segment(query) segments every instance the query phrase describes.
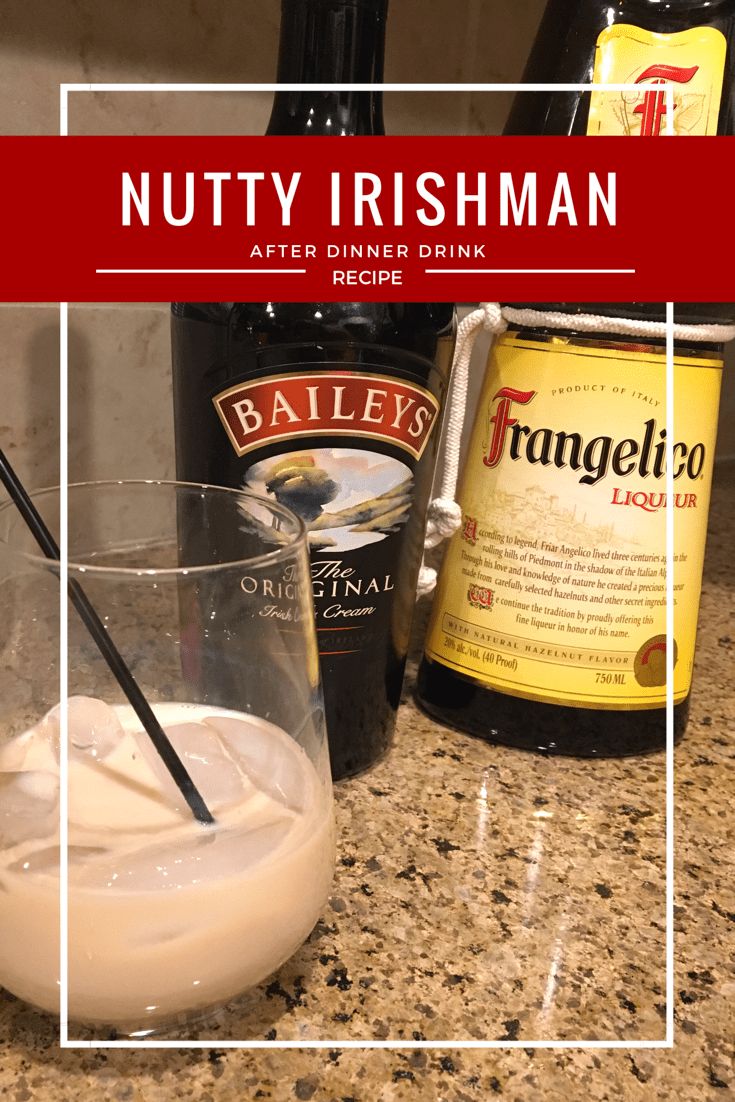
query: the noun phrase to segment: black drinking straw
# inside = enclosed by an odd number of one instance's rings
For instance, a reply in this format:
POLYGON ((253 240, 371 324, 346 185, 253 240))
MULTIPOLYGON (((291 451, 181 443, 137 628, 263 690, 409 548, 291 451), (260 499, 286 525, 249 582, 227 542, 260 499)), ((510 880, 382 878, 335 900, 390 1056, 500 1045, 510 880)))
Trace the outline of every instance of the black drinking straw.
MULTIPOLYGON (((197 820, 204 824, 211 824, 215 821, 184 765, 158 721, 146 699, 77 579, 69 578, 68 589, 70 599, 98 647, 102 656, 125 694, 170 774, 197 820)), ((60 558, 59 548, 54 539, 4 454, 0 448, 0 478, 46 558, 58 562, 60 558)))

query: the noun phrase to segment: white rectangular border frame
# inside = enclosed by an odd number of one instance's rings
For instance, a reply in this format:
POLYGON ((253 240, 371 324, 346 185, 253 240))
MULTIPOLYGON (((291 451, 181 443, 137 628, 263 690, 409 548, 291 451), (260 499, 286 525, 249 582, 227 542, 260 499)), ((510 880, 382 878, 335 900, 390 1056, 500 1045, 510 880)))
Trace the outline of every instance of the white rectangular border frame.
MULTIPOLYGON (((674 1045, 674 756, 673 693, 673 558, 674 510, 666 510, 667 645, 666 760, 666 939, 666 1034, 663 1040, 485 1040, 397 1041, 340 1039, 279 1041, 180 1040, 77 1040, 69 1038, 68 1003, 68 753, 65 704, 68 694, 67 575, 68 571, 68 302, 60 304, 60 384, 61 586, 60 609, 61 684, 60 823, 60 1049, 150 1048, 154 1049, 335 1050, 459 1050, 536 1049, 613 1050, 672 1049, 674 1045)), ((418 83, 355 84, 351 85, 269 83, 64 83, 60 85, 60 136, 68 136, 69 94, 97 92, 265 92, 337 89, 366 92, 380 86, 384 92, 544 92, 589 91, 622 92, 640 90, 633 84, 418 83)), ((666 494, 673 501, 674 383, 674 303, 666 302, 666 494)), ((673 136, 674 88, 666 83, 666 136, 673 136)))

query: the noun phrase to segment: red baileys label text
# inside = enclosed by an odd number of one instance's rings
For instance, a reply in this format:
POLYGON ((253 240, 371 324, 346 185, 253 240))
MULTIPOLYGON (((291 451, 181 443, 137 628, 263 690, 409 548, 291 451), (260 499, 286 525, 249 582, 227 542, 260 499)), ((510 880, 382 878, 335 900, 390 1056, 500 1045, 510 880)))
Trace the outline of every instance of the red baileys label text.
POLYGON ((234 449, 239 457, 272 442, 315 436, 355 436, 371 438, 396 445, 418 460, 423 453, 439 415, 439 402, 428 390, 407 381, 381 375, 329 370, 331 371, 276 375, 240 383, 216 395, 213 401, 234 449))

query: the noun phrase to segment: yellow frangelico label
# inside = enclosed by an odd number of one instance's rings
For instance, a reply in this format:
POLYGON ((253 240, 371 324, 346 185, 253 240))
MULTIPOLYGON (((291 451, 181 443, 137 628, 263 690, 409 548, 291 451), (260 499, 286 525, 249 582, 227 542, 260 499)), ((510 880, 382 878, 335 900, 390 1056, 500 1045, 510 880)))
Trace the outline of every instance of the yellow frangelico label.
POLYGON ((644 709, 666 704, 666 515, 674 509, 674 700, 683 700, 690 688, 713 461, 722 360, 677 358, 675 362, 674 496, 666 495, 666 371, 664 354, 570 342, 559 336, 536 342, 508 335, 497 344, 487 370, 459 494, 463 523, 449 545, 440 576, 426 644, 427 656, 496 690, 533 700, 600 709, 644 709))
POLYGON ((658 136, 666 133, 666 83, 674 85, 673 127, 676 135, 716 135, 719 114, 727 45, 725 36, 714 27, 699 27, 672 34, 655 33, 627 24, 615 24, 602 31, 596 43, 593 83, 640 85, 640 91, 616 92, 595 91, 591 95, 587 134, 592 135, 658 136))

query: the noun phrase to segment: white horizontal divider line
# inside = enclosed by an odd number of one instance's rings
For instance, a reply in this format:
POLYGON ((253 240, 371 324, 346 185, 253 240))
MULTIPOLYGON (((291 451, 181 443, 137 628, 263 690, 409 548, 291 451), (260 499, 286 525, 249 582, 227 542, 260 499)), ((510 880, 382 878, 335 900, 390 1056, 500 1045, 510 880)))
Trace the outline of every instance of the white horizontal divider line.
MULTIPOLYGON (((426 268, 424 274, 636 274, 636 269, 632 268, 478 268, 461 269, 457 268, 426 268)), ((270 269, 248 268, 96 268, 95 274, 307 274, 307 269, 274 268, 270 269)))
POLYGON ((143 1048, 240 1049, 244 1048, 284 1050, 382 1050, 479 1050, 500 1049, 555 1049, 588 1050, 620 1049, 625 1050, 668 1049, 674 1046, 666 1040, 642 1040, 638 1041, 610 1040, 589 1041, 571 1040, 532 1040, 500 1041, 460 1040, 410 1041, 335 1039, 324 1041, 294 1040, 271 1041, 251 1040, 244 1042, 220 1039, 188 1041, 139 1039, 135 1040, 71 1040, 62 1044, 61 1048, 143 1048))
POLYGON ((630 82, 610 84, 594 83, 562 83, 554 84, 534 83, 528 84, 507 82, 471 83, 413 83, 393 82, 378 84, 361 82, 345 83, 316 83, 306 86, 300 83, 274 82, 196 83, 146 82, 111 83, 107 82, 61 83, 59 87, 62 95, 74 92, 201 92, 236 91, 290 92, 306 90, 317 91, 339 90, 344 91, 367 92, 379 89, 383 92, 425 92, 430 91, 453 92, 569 92, 582 91, 627 92, 640 91, 640 86, 630 82))
POLYGON ((298 269, 282 268, 268 268, 264 269, 258 268, 95 268, 96 274, 306 274, 307 270, 303 268, 298 269))
MULTIPOLYGON (((309 85, 273 82, 210 83, 132 82, 109 82, 71 83, 63 82, 59 84, 60 102, 60 136, 68 136, 69 94, 73 92, 91 93, 100 92, 256 92, 301 91, 307 88, 312 91, 371 91, 378 87, 384 92, 530 92, 640 92, 640 86, 633 83, 590 83, 526 84, 514 82, 464 83, 459 84, 441 83, 352 83, 346 84, 324 83, 309 85)), ((673 134, 673 83, 666 82, 665 90, 667 106, 667 132, 673 134)))
POLYGON ((426 268, 424 274, 572 274, 636 274, 636 268, 430 268, 426 268))

